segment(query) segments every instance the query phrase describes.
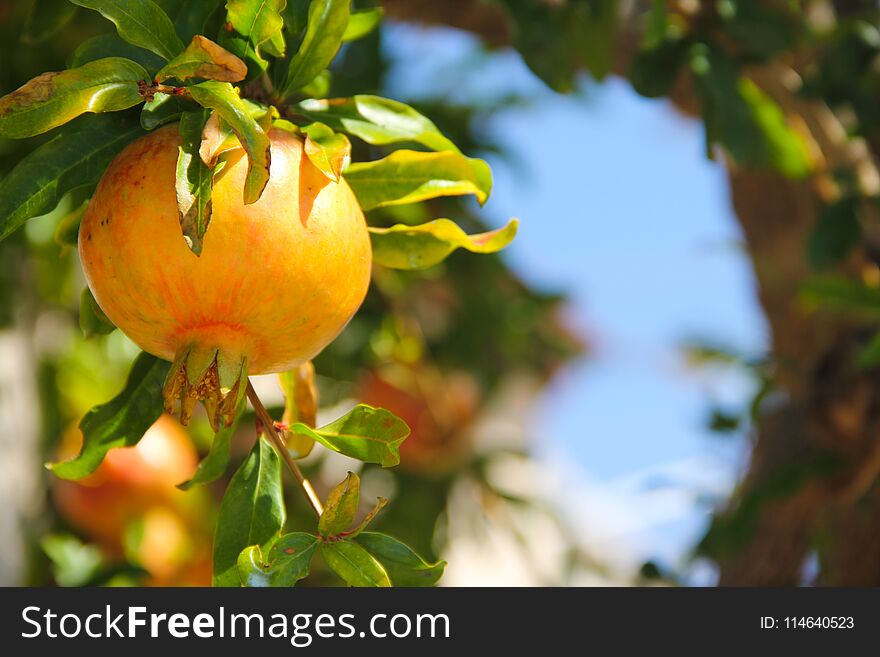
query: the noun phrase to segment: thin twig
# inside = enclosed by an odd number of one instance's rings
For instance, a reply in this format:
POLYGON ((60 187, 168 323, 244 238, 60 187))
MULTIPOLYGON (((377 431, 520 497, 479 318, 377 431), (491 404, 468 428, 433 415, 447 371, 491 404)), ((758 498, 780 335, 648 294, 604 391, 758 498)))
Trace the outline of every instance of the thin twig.
POLYGON ((308 500, 315 514, 319 519, 323 512, 322 504, 310 482, 303 474, 287 449, 282 438, 277 431, 273 420, 259 398, 249 379, 248 381, 246 393, 266 433, 305 493, 308 500))

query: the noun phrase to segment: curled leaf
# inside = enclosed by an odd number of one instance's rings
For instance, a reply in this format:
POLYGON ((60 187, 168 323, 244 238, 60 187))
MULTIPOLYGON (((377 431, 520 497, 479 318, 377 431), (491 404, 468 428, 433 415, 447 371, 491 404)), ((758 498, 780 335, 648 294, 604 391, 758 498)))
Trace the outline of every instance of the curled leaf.
POLYGON ((359 505, 360 497, 360 478, 353 473, 349 472, 345 480, 333 489, 325 502, 323 512, 319 520, 318 529, 321 535, 327 537, 337 536, 346 530, 352 524, 359 505))
POLYGON ((338 183, 343 170, 350 160, 351 144, 345 135, 335 132, 327 126, 321 123, 313 123, 301 128, 306 137, 304 148, 306 155, 318 169, 331 179, 338 183))
POLYGON ((311 562, 319 544, 318 537, 305 533, 292 533, 280 537, 269 544, 266 549, 256 546, 247 547, 240 555, 237 563, 241 584, 246 587, 291 587, 309 575, 311 562))
POLYGON ((202 78, 225 82, 237 82, 243 80, 247 74, 247 67, 243 61, 214 42, 201 35, 196 35, 192 39, 186 50, 166 64, 155 76, 157 83, 170 78, 175 78, 182 81, 192 78, 202 78))
POLYGON ((271 154, 269 137, 253 117, 248 106, 239 96, 230 84, 214 81, 209 81, 188 87, 192 98, 202 106, 216 111, 235 133, 248 155, 248 168, 243 195, 245 204, 251 204, 258 201, 269 180, 271 154))
POLYGON ((370 227, 372 240, 374 262, 390 268, 405 270, 415 270, 428 268, 441 262, 457 249, 462 248, 474 253, 487 254, 502 250, 512 242, 518 230, 518 221, 513 219, 503 228, 480 234, 468 235, 456 224, 448 219, 438 219, 425 224, 414 226, 401 224, 388 228, 370 227))

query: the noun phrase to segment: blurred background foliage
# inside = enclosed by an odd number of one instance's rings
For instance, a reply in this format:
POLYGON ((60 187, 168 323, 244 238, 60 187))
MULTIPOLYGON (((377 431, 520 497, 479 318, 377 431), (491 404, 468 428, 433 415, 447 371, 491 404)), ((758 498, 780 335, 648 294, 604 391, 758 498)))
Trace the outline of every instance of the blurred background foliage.
MULTIPOLYGON (((755 397, 741 408, 710 408, 709 425, 720 434, 748 433, 751 459, 730 499, 723 501, 696 553, 713 561, 723 585, 880 585, 880 267, 880 178, 875 161, 880 151, 880 35, 876 3, 864 1, 640 0, 387 0, 354 5, 384 7, 387 25, 407 24, 458 29, 475 35, 487 52, 515 51, 544 84, 558 94, 572 93, 588 78, 622 77, 643 97, 667 97, 680 113, 704 123, 707 156, 722 162, 770 333, 767 354, 745 356, 705 341, 685 346, 691 366, 733 368, 754 380, 755 397)), ((384 494, 393 501, 376 526, 408 542, 428 558, 444 557, 454 535, 487 536, 501 527, 520 545, 537 583, 563 586, 585 571, 603 577, 602 555, 586 554, 571 527, 535 496, 507 489, 499 472, 530 468, 531 427, 516 435, 498 429, 497 418, 520 417, 566 364, 587 354, 587 344, 564 321, 565 298, 526 284, 502 257, 455 256, 425 273, 377 270, 368 301, 341 338, 316 360, 322 406, 332 410, 361 401, 391 408, 414 428, 397 470, 363 469, 364 500, 384 494), (535 545, 538 526, 555 537, 555 569, 535 545)), ((0 390, 0 438, 18 455, 15 514, 2 530, 22 538, 28 558, 4 563, 3 580, 42 584, 204 582, 212 516, 225 482, 196 493, 176 494, 172 484, 187 477, 166 466, 149 482, 150 463, 192 464, 198 456, 169 422, 139 447, 145 462, 119 457, 83 485, 60 485, 46 474, 33 484, 39 463, 70 450, 81 414, 118 391, 136 350, 120 333, 84 338, 77 319, 83 283, 74 251, 55 240, 85 199, 71 197, 0 245, 0 320, 10 338, 2 343, 8 362, 0 390), (40 436, 34 454, 17 445, 24 435, 40 436)), ((0 37, 3 41, 0 94, 44 71, 62 69, 80 41, 112 30, 108 23, 61 0, 0 1, 0 37)), ((482 129, 481 119, 500 108, 531 102, 527 94, 486 99, 433 97, 413 104, 468 154, 507 153, 506 143, 482 129)), ((384 28, 346 45, 333 65, 326 96, 386 92, 388 64, 382 41, 394 35, 384 28)), ((453 198, 372 211, 371 224, 418 223, 435 216, 454 216, 469 233, 487 228, 487 219, 474 205, 453 198)), ((323 493, 353 464, 325 455, 308 461, 305 467, 323 493)), ((0 141, 0 176, 11 166, 39 137, 24 142, 0 141)), ((623 581, 675 583, 677 575, 650 563, 623 581)), ((246 418, 233 444, 237 460, 245 455, 254 423, 246 418)), ((191 430, 196 450, 205 452, 211 433, 202 418, 191 430)), ((289 501, 293 524, 310 513, 294 492, 289 501)), ((260 386, 278 416, 282 399, 267 379, 260 386)), ((357 143, 354 160, 376 158, 375 148, 357 143)), ((544 148, 546 126, 536 126, 532 136, 544 148)), ((173 16, 179 0, 158 1, 173 16)), ((319 571, 310 583, 333 583, 319 571)))

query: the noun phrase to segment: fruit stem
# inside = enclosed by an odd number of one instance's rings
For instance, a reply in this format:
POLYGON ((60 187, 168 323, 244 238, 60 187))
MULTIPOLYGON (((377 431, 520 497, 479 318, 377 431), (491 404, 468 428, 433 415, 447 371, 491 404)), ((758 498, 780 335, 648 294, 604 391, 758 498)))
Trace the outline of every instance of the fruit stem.
POLYGON ((258 396, 252 384, 248 378, 246 393, 252 405, 270 440, 302 488, 316 516, 320 518, 323 513, 323 506, 310 482, 303 474, 290 454, 275 427, 275 423, 258 396))

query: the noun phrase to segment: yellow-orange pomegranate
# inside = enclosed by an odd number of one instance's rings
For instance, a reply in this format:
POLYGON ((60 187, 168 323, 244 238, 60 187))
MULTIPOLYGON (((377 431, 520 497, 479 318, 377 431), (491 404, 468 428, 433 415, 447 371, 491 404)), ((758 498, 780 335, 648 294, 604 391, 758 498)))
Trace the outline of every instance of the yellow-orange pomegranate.
POLYGON ((244 389, 246 375, 286 371, 313 358, 339 334, 363 301, 370 281, 371 247, 364 216, 346 182, 329 179, 305 156, 301 137, 283 130, 272 129, 270 179, 259 201, 245 206, 242 195, 249 160, 241 148, 225 153, 226 164, 215 179, 212 198, 213 212, 200 257, 192 253, 183 238, 178 216, 175 187, 179 140, 177 124, 160 129, 134 142, 113 161, 102 178, 84 216, 79 235, 79 254, 89 287, 106 315, 145 351, 175 363, 165 388, 166 407, 181 399, 181 419, 185 424, 198 398, 203 401, 216 427, 221 416, 229 422, 244 389))

